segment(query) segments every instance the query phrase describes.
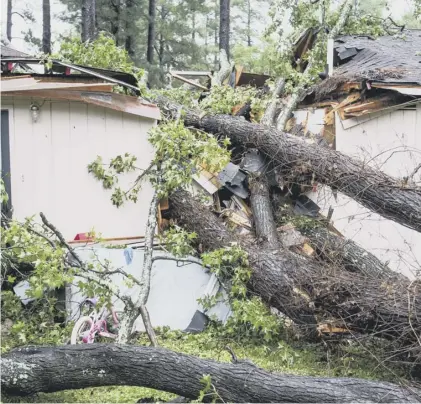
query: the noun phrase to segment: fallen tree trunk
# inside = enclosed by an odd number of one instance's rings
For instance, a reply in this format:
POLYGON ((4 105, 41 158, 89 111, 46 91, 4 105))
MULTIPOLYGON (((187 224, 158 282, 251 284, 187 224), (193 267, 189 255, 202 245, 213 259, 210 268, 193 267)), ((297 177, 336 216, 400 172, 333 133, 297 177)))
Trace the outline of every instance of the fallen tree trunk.
POLYGON ((411 352, 411 357, 421 361, 421 345, 419 338, 421 331, 421 295, 419 282, 411 282, 406 279, 393 280, 344 271, 338 267, 321 265, 317 261, 300 257, 286 249, 281 249, 278 254, 267 248, 261 248, 247 239, 237 237, 224 226, 223 222, 214 215, 185 191, 179 191, 170 196, 170 215, 183 227, 196 233, 203 249, 210 250, 230 246, 232 242, 238 243, 248 254, 250 267, 253 271, 248 286, 250 291, 260 296, 269 306, 274 307, 302 326, 312 331, 316 322, 315 315, 322 322, 330 322, 360 333, 372 334, 395 341, 411 352))
POLYGON ((279 249, 280 245, 278 237, 276 225, 271 206, 269 186, 268 182, 264 175, 260 178, 250 179, 250 203, 253 214, 253 220, 257 238, 260 243, 261 240, 263 246, 273 249, 279 249))
POLYGON ((269 306, 277 308, 295 322, 309 331, 312 336, 316 336, 316 321, 313 310, 309 305, 309 299, 296 288, 297 284, 295 279, 297 276, 304 279, 311 276, 312 272, 317 272, 310 262, 304 265, 299 257, 286 250, 282 250, 282 253, 276 253, 272 250, 260 248, 257 243, 251 243, 247 239, 236 236, 233 232, 229 231, 222 221, 185 191, 177 191, 170 196, 170 213, 172 218, 177 220, 178 224, 190 231, 197 233, 199 242, 204 249, 209 251, 230 246, 235 242, 242 246, 247 253, 250 265, 253 271, 248 287, 250 291, 260 296, 269 306))
MULTIPOLYGON (((421 228, 421 189, 417 187, 411 187, 396 179, 359 161, 337 151, 313 144, 309 144, 298 138, 281 131, 262 125, 250 123, 241 118, 228 115, 204 115, 192 110, 183 110, 183 118, 186 126, 197 128, 216 135, 224 135, 228 137, 235 143, 258 149, 269 157, 282 172, 286 181, 291 175, 291 168, 299 168, 302 173, 314 174, 315 180, 338 190, 357 201, 367 208, 384 217, 420 232, 421 228)), ((158 97, 155 101, 161 108, 172 116, 176 116, 179 106, 162 97, 158 97)))
POLYGON ((297 224, 296 229, 308 238, 311 245, 316 249, 323 259, 334 265, 340 266, 351 272, 357 272, 376 279, 389 279, 393 281, 402 281, 407 282, 408 280, 405 276, 390 269, 386 264, 382 262, 374 255, 363 248, 353 241, 339 236, 331 232, 326 228, 319 225, 314 226, 306 224, 301 225, 297 224))
POLYGON ((222 363, 174 352, 160 348, 125 346, 114 344, 95 344, 91 345, 73 345, 58 347, 25 347, 14 350, 1 358, 2 380, 2 394, 23 396, 41 392, 50 392, 91 387, 121 385, 146 387, 177 394, 196 400, 204 386, 201 381, 204 375, 210 375, 212 387, 206 396, 207 402, 215 397, 218 401, 231 402, 327 402, 331 403, 358 402, 419 402, 421 390, 404 388, 394 384, 351 378, 329 378, 283 375, 267 372, 251 364, 241 363, 236 364, 222 363))

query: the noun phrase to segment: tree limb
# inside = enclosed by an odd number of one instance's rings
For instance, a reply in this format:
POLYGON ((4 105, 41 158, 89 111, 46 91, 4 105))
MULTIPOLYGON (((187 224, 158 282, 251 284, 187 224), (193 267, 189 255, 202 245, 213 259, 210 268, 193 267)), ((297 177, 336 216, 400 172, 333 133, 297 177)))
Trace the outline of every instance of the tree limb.
POLYGON ((262 125, 271 126, 275 126, 275 120, 277 107, 279 100, 279 98, 282 94, 285 87, 285 81, 283 78, 279 78, 275 84, 274 91, 273 90, 272 98, 262 117, 261 122, 262 125))
POLYGON ((112 344, 84 344, 58 347, 26 347, 13 350, 1 358, 2 373, 1 378, 3 394, 24 396, 41 392, 50 392, 91 387, 123 385, 147 387, 176 394, 196 400, 203 388, 203 375, 209 375, 219 401, 230 402, 259 403, 263 402, 362 403, 370 402, 383 403, 397 402, 401 403, 420 402, 421 390, 389 383, 353 378, 330 378, 288 375, 268 372, 255 366, 240 362, 235 364, 223 363, 174 352, 163 348, 140 347, 112 344))

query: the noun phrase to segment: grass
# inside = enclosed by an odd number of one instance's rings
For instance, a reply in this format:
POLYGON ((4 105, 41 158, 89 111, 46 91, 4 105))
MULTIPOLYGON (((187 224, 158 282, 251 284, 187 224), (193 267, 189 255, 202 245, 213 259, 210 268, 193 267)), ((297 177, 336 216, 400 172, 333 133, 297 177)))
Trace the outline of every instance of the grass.
MULTIPOLYGON (((173 331, 159 332, 158 337, 161 346, 169 349, 203 358, 226 362, 230 361, 231 357, 225 348, 227 344, 234 350, 238 358, 246 358, 251 360, 258 366, 272 372, 288 373, 298 375, 337 377, 354 377, 392 381, 396 381, 396 374, 379 366, 368 353, 365 353, 345 342, 338 343, 336 353, 331 353, 328 357, 324 346, 299 343, 292 341, 281 340, 276 344, 266 345, 261 341, 246 341, 227 339, 216 329, 211 328, 200 334, 185 334, 173 331)), ((115 386, 63 391, 54 393, 40 393, 31 397, 22 398, 17 401, 14 397, 13 402, 44 403, 50 402, 61 403, 136 403, 139 398, 152 397, 159 401, 168 401, 175 395, 140 387, 127 387, 115 386)), ((145 346, 150 345, 145 335, 141 335, 135 343, 145 346)))

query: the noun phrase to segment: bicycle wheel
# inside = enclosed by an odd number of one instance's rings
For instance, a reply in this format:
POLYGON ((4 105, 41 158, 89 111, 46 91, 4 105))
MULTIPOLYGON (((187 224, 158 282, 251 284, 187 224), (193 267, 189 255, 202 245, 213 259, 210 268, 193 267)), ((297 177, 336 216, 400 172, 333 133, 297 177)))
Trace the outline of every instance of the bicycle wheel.
POLYGON ((91 318, 87 316, 84 316, 79 319, 75 324, 72 331, 70 344, 80 344, 84 343, 83 340, 84 335, 89 331, 91 327, 93 322, 91 318))

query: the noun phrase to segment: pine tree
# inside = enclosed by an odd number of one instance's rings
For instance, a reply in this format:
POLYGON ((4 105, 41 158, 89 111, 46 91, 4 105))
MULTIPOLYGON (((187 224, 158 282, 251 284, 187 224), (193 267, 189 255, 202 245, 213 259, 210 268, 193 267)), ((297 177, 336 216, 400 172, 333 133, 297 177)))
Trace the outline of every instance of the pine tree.
POLYGON ((43 22, 42 48, 43 52, 46 54, 51 54, 51 15, 50 0, 43 0, 42 6, 43 22))

